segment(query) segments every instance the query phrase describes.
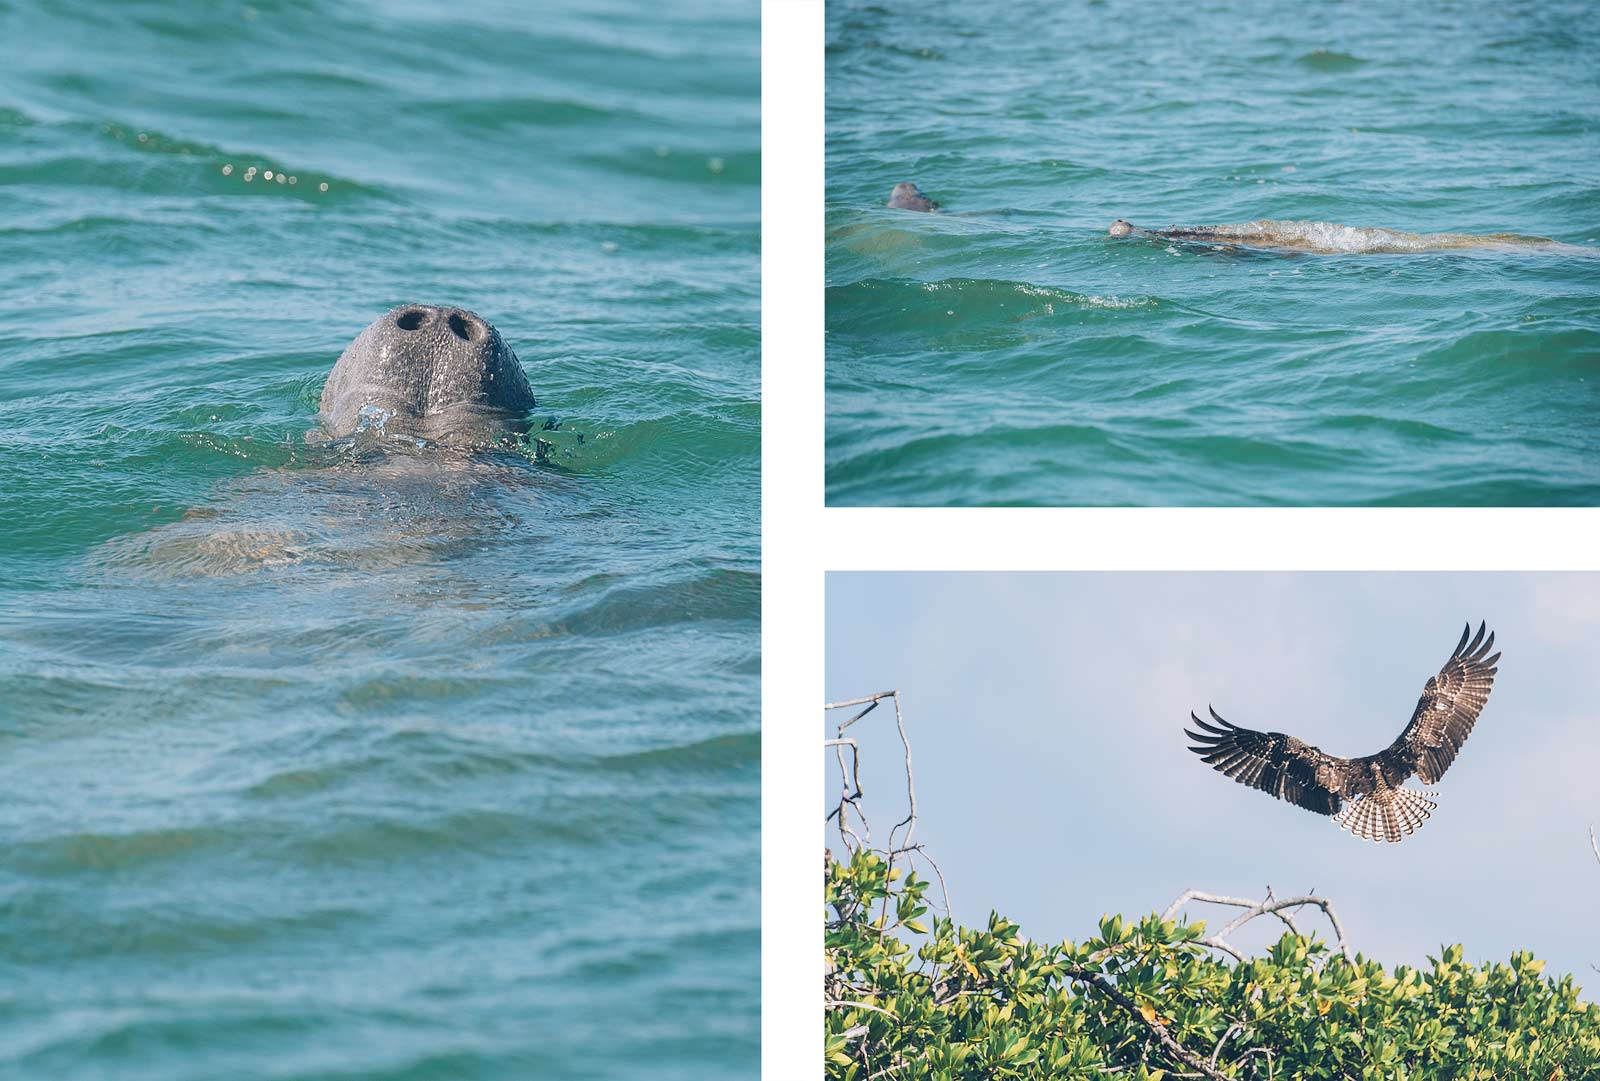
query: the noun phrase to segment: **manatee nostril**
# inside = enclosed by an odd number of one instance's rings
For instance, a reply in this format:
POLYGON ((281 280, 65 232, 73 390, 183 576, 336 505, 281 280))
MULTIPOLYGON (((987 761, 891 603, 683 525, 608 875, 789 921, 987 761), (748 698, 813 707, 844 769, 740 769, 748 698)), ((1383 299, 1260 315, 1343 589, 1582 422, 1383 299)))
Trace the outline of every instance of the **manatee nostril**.
POLYGON ((462 340, 471 341, 474 337, 472 325, 465 320, 460 313, 453 313, 449 316, 448 324, 451 331, 462 340))
POLYGON ((396 318, 396 325, 402 329, 408 331, 416 330, 426 319, 426 313, 415 308, 404 312, 396 318))

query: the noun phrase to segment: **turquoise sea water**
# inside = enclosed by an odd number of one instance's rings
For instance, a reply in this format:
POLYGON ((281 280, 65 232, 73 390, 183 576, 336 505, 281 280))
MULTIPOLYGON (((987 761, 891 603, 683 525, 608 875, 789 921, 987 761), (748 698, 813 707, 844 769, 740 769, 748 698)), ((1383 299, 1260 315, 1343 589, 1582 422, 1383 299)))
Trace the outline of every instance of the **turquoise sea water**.
POLYGON ((756 5, 745 0, 469 5, 261 0, 220 5, 0 2, 0 260, 6 316, 0 338, 0 1077, 33 1078, 745 1078, 756 1071, 758 1000, 758 41, 756 5), (323 378, 348 339, 393 304, 458 303, 493 321, 522 359, 552 432, 549 463, 514 454, 386 465, 306 444, 323 378))
POLYGON ((1059 5, 840 0, 828 5, 827 490, 831 504, 1586 504, 1600 503, 1600 258, 1532 251, 1314 255, 1229 251, 1106 236, 1118 216, 1149 228, 1283 219, 1427 232, 1535 234, 1600 251, 1600 25, 1588 3, 1254 4, 1106 2, 1059 5), (885 209, 892 185, 914 179, 947 212, 935 215, 885 209))

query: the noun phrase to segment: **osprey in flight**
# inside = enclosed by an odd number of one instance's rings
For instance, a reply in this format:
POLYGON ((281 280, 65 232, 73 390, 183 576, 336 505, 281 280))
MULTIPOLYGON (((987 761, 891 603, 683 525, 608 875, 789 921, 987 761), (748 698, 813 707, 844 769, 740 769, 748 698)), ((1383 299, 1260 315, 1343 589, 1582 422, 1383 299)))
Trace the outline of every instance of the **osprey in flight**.
POLYGON ((1397 842, 1420 827, 1436 804, 1425 793, 1402 786, 1414 774, 1427 784, 1439 781, 1466 741, 1491 689, 1500 653, 1488 654, 1495 640, 1482 623, 1474 637, 1469 623, 1450 658, 1425 686, 1408 725, 1389 747, 1374 755, 1354 759, 1332 756, 1294 737, 1278 732, 1260 732, 1235 726, 1210 709, 1213 725, 1190 713, 1200 732, 1184 730, 1198 745, 1189 748, 1225 775, 1319 814, 1330 815, 1343 828, 1367 840, 1397 842))

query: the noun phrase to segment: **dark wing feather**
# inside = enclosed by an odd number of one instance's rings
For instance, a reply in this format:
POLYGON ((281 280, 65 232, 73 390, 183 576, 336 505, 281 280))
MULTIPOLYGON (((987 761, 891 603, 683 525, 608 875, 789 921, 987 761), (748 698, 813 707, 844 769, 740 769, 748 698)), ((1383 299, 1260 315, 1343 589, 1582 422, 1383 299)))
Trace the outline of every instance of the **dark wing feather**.
POLYGON ((1184 730, 1197 745, 1189 748, 1217 770, 1245 784, 1319 814, 1332 815, 1340 809, 1344 760, 1333 757, 1291 736, 1275 732, 1264 733, 1232 725, 1210 709, 1214 725, 1190 714, 1199 731, 1184 730))
POLYGON ((1415 772, 1424 783, 1435 783, 1444 774, 1469 736, 1490 692, 1501 653, 1489 653, 1494 643, 1494 633, 1485 636, 1486 625, 1481 623, 1474 637, 1469 622, 1456 648, 1437 675, 1428 680, 1407 727, 1383 757, 1387 758, 1403 756, 1414 763, 1415 772))

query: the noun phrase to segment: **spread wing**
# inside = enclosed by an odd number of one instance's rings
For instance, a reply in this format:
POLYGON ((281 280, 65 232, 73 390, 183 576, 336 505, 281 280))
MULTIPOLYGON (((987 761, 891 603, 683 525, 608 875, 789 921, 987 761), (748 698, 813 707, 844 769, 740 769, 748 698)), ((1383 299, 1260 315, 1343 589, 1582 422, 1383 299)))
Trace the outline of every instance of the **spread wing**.
POLYGON ((1190 713, 1199 731, 1184 730, 1197 745, 1189 748, 1217 770, 1245 784, 1319 814, 1331 815, 1339 811, 1348 763, 1286 734, 1274 732, 1264 733, 1232 725, 1210 709, 1211 724, 1190 713))
POLYGON ((1474 637, 1469 622, 1455 650, 1437 675, 1428 680, 1408 725, 1386 754, 1400 752, 1415 762, 1416 773, 1424 783, 1435 783, 1446 771, 1467 739, 1490 693, 1500 653, 1489 654, 1494 642, 1494 633, 1485 636, 1486 625, 1481 623, 1474 637))

